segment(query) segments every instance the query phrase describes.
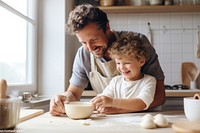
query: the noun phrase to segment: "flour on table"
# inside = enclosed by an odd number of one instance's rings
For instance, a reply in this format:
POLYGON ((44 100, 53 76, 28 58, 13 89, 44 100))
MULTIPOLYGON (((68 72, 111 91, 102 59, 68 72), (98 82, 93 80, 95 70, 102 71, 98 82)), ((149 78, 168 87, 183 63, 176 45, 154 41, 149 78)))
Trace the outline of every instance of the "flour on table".
POLYGON ((91 119, 87 119, 85 120, 80 120, 81 124, 85 125, 88 126, 86 125, 91 125, 92 121, 91 119))

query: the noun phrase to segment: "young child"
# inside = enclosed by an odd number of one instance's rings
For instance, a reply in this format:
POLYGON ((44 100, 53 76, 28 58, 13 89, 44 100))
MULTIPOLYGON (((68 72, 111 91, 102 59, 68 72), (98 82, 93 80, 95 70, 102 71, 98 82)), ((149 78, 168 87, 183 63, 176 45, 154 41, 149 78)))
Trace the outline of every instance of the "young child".
POLYGON ((111 57, 115 60, 117 69, 121 74, 121 75, 115 77, 111 80, 109 85, 105 89, 102 93, 93 98, 91 101, 96 107, 96 110, 101 113, 113 114, 116 113, 125 113, 142 111, 147 109, 154 99, 154 97, 156 86, 156 79, 152 76, 142 73, 141 68, 144 65, 147 58, 147 53, 145 49, 141 40, 137 37, 126 36, 119 40, 113 43, 109 49, 109 53, 111 57))

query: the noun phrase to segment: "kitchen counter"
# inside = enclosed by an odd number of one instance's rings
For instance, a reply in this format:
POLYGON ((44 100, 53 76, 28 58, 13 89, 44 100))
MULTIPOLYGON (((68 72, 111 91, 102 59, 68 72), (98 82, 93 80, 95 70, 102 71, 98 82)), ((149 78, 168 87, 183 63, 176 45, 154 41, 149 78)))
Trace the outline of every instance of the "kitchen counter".
POLYGON ((94 113, 89 119, 81 120, 73 120, 69 118, 66 116, 51 116, 49 112, 43 114, 18 124, 16 130, 17 130, 24 133, 42 133, 46 132, 51 133, 68 133, 66 132, 73 133, 120 133, 124 132, 129 133, 139 133, 137 132, 146 133, 175 133, 175 132, 172 128, 172 123, 174 123, 182 121, 187 121, 186 119, 183 111, 172 110, 170 111, 161 111, 163 112, 156 111, 150 112, 121 114, 113 115, 107 115, 104 117, 99 117, 98 115, 94 113), (170 126, 166 128, 146 129, 142 128, 140 125, 141 119, 146 113, 153 114, 151 115, 161 114, 165 115, 170 123, 170 126))
MULTIPOLYGON (((189 97, 194 96, 195 93, 200 93, 200 89, 189 89, 187 90, 165 90, 166 94, 166 97, 189 97)), ((94 91, 90 90, 85 91, 83 93, 83 97, 93 97, 97 95, 94 91)))
POLYGON ((192 97, 195 95, 193 94, 200 93, 200 89, 190 89, 188 90, 165 90, 166 94, 166 97, 192 97))
POLYGON ((33 98, 30 102, 23 102, 22 100, 21 106, 22 108, 33 109, 40 109, 44 110, 44 112, 50 111, 49 110, 50 97, 42 96, 38 96, 37 98, 33 98))

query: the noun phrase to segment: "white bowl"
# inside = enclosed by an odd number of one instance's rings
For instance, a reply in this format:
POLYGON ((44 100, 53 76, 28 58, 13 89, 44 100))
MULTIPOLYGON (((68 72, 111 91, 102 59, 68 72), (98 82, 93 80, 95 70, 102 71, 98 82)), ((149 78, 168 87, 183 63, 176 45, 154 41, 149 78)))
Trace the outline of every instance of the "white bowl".
POLYGON ((65 108, 65 111, 68 117, 72 119, 82 119, 89 118, 92 114, 94 110, 94 105, 90 102, 83 102, 78 101, 74 102, 66 103, 64 104, 65 108))
POLYGON ((188 97, 184 98, 184 112, 186 116, 187 119, 191 121, 200 121, 200 99, 196 99, 193 97, 188 97))

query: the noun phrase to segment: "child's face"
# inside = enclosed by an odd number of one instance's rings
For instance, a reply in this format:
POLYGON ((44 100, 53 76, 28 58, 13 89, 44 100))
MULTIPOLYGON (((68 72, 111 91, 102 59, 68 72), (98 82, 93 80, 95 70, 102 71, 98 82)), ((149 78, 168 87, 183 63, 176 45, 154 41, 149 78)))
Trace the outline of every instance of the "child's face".
POLYGON ((144 64, 145 63, 145 59, 143 58, 139 60, 138 61, 135 57, 131 56, 124 56, 126 57, 119 58, 115 58, 116 66, 117 64, 117 69, 124 77, 126 81, 131 81, 140 79, 141 73, 141 68, 144 64))

